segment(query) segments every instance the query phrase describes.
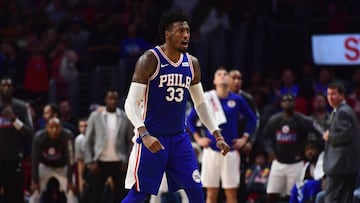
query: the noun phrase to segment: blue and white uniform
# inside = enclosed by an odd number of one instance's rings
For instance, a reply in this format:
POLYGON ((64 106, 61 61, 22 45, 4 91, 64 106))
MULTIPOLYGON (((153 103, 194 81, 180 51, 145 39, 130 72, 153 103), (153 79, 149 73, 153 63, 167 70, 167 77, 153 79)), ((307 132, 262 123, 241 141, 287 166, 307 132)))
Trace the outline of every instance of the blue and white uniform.
POLYGON ((202 187, 197 162, 194 151, 192 147, 189 134, 185 130, 186 127, 185 120, 186 105, 189 97, 189 88, 194 76, 193 66, 189 53, 182 53, 178 62, 174 63, 164 53, 159 46, 150 50, 155 56, 158 62, 157 67, 154 73, 149 79, 143 104, 143 116, 145 127, 151 135, 157 137, 165 149, 152 154, 142 143, 136 143, 133 148, 130 156, 126 182, 126 188, 130 188, 134 187, 137 191, 149 193, 156 195, 158 191, 164 172, 166 172, 169 187, 169 191, 175 191, 181 188, 185 188, 202 187))
MULTIPOLYGON (((240 182, 240 153, 232 147, 230 152, 225 157, 220 153, 220 149, 216 148, 216 140, 207 129, 206 134, 211 141, 209 147, 203 149, 201 179, 204 187, 209 188, 218 188, 221 182, 222 188, 226 189, 237 188, 240 182)), ((234 93, 229 92, 228 96, 225 98, 219 98, 216 94, 213 98, 208 98, 208 104, 214 113, 214 116, 221 117, 215 114, 221 108, 226 119, 221 124, 218 122, 223 136, 226 143, 231 147, 234 140, 242 136, 242 132, 239 132, 238 124, 240 115, 244 116, 247 122, 244 131, 250 135, 255 131, 256 125, 256 117, 253 111, 249 107, 244 99, 240 96, 234 93), (216 104, 214 97, 220 101, 216 104)), ((187 118, 187 123, 190 131, 194 133, 198 131, 196 124, 199 118, 194 108, 187 118)), ((210 92, 205 93, 209 94, 210 92)))

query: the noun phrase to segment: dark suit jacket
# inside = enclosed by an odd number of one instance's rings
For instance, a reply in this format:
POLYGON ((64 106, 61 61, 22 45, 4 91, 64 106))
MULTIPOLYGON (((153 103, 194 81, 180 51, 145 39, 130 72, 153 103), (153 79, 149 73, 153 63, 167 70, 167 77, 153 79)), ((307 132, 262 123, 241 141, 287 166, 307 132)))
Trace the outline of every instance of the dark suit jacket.
POLYGON ((357 118, 354 112, 350 106, 345 103, 341 103, 336 109, 335 114, 331 122, 329 129, 329 140, 325 146, 325 153, 323 167, 326 175, 344 175, 355 174, 360 171, 360 133, 357 118))

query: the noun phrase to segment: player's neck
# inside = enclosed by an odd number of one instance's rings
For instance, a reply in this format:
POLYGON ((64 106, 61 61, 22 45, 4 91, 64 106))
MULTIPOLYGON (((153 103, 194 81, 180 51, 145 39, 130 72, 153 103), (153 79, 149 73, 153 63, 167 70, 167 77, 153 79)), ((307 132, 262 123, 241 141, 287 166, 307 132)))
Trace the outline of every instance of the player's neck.
POLYGON ((224 98, 228 97, 229 93, 229 91, 227 87, 228 86, 217 86, 216 89, 217 96, 220 98, 224 98))
POLYGON ((166 44, 161 45, 160 47, 165 54, 172 62, 176 63, 180 59, 181 53, 177 50, 173 48, 165 43, 166 44))

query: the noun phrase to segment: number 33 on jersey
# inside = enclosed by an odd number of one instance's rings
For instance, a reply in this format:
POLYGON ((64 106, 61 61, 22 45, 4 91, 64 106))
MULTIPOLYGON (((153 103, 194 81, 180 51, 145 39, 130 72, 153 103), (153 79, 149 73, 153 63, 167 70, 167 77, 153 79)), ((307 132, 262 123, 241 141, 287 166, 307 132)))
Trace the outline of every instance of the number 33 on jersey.
POLYGON ((189 88, 192 81, 194 73, 190 55, 187 53, 182 53, 178 61, 173 63, 158 46, 151 50, 157 59, 158 61, 156 70, 150 78, 144 104, 144 111, 145 125, 149 132, 152 130, 158 134, 165 134, 176 131, 179 132, 184 129, 185 121, 186 103, 187 105, 189 94, 189 88), (156 115, 158 116, 151 116, 156 115))

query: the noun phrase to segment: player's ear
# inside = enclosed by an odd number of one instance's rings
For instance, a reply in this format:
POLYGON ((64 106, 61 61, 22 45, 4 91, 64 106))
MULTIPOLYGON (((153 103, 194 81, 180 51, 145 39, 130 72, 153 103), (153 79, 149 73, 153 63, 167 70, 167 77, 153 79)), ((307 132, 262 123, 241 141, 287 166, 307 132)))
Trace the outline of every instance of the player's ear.
POLYGON ((171 34, 170 31, 166 30, 165 31, 165 39, 171 36, 169 35, 171 34))

